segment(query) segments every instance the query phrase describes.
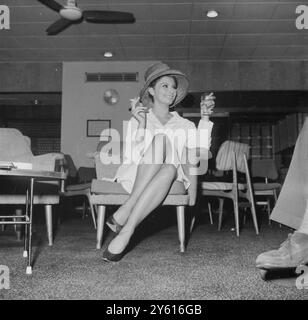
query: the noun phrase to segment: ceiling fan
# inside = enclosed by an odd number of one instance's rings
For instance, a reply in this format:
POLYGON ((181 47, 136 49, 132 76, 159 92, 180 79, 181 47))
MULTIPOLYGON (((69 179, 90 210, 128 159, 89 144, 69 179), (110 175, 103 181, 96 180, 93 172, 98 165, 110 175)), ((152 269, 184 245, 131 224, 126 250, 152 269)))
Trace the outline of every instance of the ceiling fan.
POLYGON ((116 24, 123 23, 135 23, 135 18, 133 14, 128 12, 113 11, 93 10, 86 10, 82 11, 77 5, 76 0, 67 0, 66 6, 63 6, 54 0, 37 0, 39 1, 51 9, 59 13, 60 18, 48 27, 46 31, 48 35, 55 35, 59 33, 68 27, 73 24, 79 24, 84 20, 91 23, 101 23, 105 24, 116 23, 116 24))

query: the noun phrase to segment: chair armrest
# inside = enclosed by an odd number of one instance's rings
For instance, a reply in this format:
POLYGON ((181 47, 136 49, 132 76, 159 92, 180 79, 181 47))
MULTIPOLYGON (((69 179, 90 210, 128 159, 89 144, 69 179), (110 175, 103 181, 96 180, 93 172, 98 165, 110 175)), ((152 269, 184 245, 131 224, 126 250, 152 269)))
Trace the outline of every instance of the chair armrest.
POLYGON ((64 154, 60 153, 47 153, 49 154, 45 154, 36 156, 33 157, 33 170, 56 171, 55 170, 56 160, 64 160, 64 154))

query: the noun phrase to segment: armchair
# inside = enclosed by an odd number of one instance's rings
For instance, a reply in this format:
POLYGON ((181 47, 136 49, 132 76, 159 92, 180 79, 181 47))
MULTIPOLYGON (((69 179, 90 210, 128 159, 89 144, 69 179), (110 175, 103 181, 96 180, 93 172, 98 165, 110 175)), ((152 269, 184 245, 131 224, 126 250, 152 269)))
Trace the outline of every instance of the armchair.
MULTIPOLYGON (((103 164, 100 159, 100 152, 94 154, 97 179, 92 180, 91 189, 91 203, 97 206, 97 241, 96 248, 100 249, 102 245, 105 218, 106 206, 111 205, 122 205, 127 199, 129 195, 123 187, 118 183, 112 180, 120 164, 103 164)), ((178 234, 180 245, 180 252, 185 252, 185 208, 188 206, 194 206, 197 194, 197 176, 188 174, 190 165, 185 165, 184 168, 185 174, 190 178, 191 184, 187 192, 185 189, 183 183, 176 181, 172 185, 170 190, 162 205, 175 206, 177 214, 178 234)), ((115 148, 112 150, 122 150, 122 148, 115 148)), ((121 160, 121 155, 119 155, 119 156, 121 160)))
POLYGON ((65 187, 62 193, 63 197, 67 198, 70 197, 82 197, 84 198, 82 210, 83 210, 82 217, 83 218, 85 217, 87 209, 86 206, 88 202, 91 213, 94 227, 96 229, 96 211, 94 206, 91 202, 91 181, 96 177, 96 173, 95 168, 89 167, 81 167, 77 170, 73 162, 73 161, 69 155, 65 155, 65 166, 67 170, 68 176, 75 177, 74 181, 70 181, 65 187))
MULTIPOLYGON (((21 162, 27 165, 34 170, 55 171, 56 165, 56 161, 64 158, 62 153, 52 153, 35 156, 32 153, 30 145, 31 141, 18 130, 13 128, 0 128, 0 161, 19 163, 21 162)), ((59 182, 45 182, 43 181, 38 183, 34 189, 34 198, 33 203, 36 204, 44 205, 49 246, 53 244, 52 219, 52 206, 59 203, 59 182)), ((26 202, 25 187, 23 181, 12 178, 5 178, 5 184, 2 179, 0 190, 0 204, 7 205, 24 205, 26 202)), ((21 214, 21 210, 16 208, 17 218, 21 214)), ((21 236, 19 232, 17 236, 21 236)))

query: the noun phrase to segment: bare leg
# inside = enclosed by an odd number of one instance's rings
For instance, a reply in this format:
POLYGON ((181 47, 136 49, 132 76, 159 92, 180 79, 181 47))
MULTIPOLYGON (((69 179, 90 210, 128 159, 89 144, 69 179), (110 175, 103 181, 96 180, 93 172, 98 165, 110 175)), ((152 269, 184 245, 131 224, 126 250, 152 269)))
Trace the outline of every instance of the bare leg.
POLYGON ((143 191, 137 201, 125 225, 122 229, 118 236, 113 239, 109 244, 108 249, 111 253, 116 254, 123 252, 129 241, 137 225, 147 216, 159 205, 160 205, 168 193, 171 186, 176 177, 177 170, 175 166, 171 164, 164 164, 143 191))
POLYGON ((153 139, 152 143, 149 147, 144 154, 143 158, 138 166, 136 179, 134 184, 133 189, 128 199, 113 215, 115 220, 121 225, 125 224, 132 210, 141 194, 152 179, 161 168, 166 159, 167 154, 170 146, 169 142, 164 134, 157 134, 153 139))

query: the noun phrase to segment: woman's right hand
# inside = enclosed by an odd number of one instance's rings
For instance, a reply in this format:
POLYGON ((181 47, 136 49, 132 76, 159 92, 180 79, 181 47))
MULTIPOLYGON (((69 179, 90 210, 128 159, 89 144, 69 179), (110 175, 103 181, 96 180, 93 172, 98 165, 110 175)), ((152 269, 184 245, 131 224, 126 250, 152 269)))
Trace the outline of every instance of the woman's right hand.
POLYGON ((132 115, 139 123, 140 124, 145 124, 146 118, 146 113, 148 113, 148 108, 143 106, 143 104, 139 101, 140 99, 140 97, 135 97, 137 98, 130 99, 131 103, 131 111, 132 115))

